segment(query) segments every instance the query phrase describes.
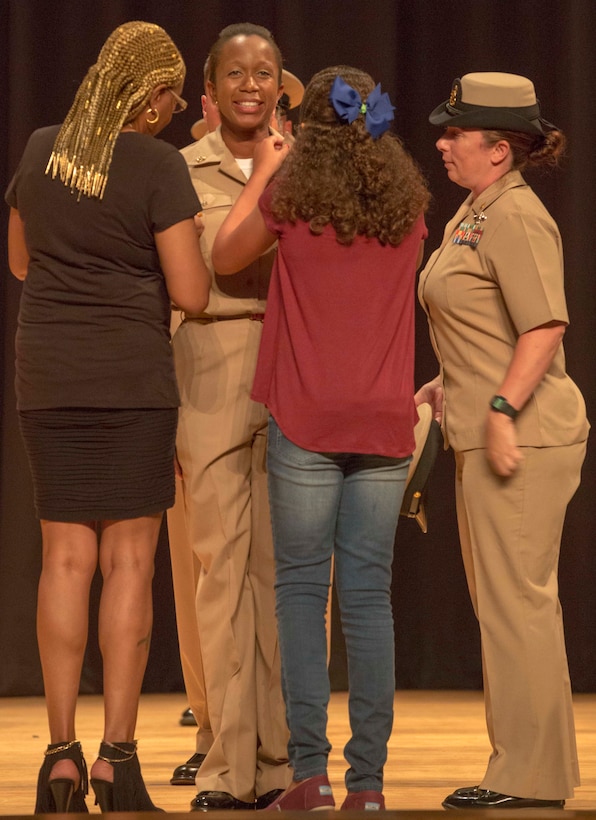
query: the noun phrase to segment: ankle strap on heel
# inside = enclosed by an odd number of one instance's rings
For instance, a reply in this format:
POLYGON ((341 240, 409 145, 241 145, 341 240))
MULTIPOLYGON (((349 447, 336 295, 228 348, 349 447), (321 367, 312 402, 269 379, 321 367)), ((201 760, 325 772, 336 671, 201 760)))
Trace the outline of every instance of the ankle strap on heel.
MULTIPOLYGON (((127 811, 145 812, 150 811, 161 811, 152 803, 143 780, 137 753, 137 741, 113 743, 103 740, 100 746, 98 758, 112 765, 114 772, 114 780, 109 785, 108 789, 111 795, 109 799, 110 811, 118 812, 127 811)), ((101 781, 95 781, 96 787, 101 781)))
POLYGON ((72 760, 76 765, 80 775, 81 781, 80 787, 85 795, 88 793, 88 775, 86 763, 80 741, 76 740, 66 741, 53 744, 49 744, 44 752, 44 763, 42 768, 43 776, 48 780, 52 767, 60 760, 72 760))
POLYGON ((80 741, 76 740, 66 741, 53 744, 49 744, 44 752, 44 756, 48 756, 61 753, 67 751, 76 746, 77 746, 82 754, 82 749, 80 741))
POLYGON ((113 743, 108 741, 102 740, 97 758, 112 765, 126 762, 131 760, 135 757, 137 750, 137 741, 113 743))

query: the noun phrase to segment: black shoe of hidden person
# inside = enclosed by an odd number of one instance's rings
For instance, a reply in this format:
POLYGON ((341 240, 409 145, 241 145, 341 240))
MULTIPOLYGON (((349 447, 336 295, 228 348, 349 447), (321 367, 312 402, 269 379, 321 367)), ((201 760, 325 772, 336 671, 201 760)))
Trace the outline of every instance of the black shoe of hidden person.
POLYGON ((176 767, 170 780, 171 785, 187 785, 194 786, 197 773, 206 755, 200 753, 196 753, 184 763, 176 767))

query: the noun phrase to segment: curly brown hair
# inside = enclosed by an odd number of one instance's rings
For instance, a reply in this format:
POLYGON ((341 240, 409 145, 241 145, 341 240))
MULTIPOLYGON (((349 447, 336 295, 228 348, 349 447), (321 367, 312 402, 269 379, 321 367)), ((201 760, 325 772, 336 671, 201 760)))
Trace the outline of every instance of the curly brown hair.
POLYGON ((426 183, 419 169, 396 135, 387 131, 376 140, 366 130, 364 117, 359 116, 349 125, 341 123, 329 100, 331 86, 338 75, 360 93, 364 101, 376 85, 370 75, 356 68, 341 65, 327 68, 315 74, 306 88, 301 108, 301 125, 294 145, 277 176, 272 198, 271 210, 275 220, 294 222, 301 220, 309 223, 311 232, 318 236, 329 223, 334 229, 339 243, 349 245, 357 235, 375 238, 382 244, 399 245, 420 215, 426 211, 430 197, 426 183))

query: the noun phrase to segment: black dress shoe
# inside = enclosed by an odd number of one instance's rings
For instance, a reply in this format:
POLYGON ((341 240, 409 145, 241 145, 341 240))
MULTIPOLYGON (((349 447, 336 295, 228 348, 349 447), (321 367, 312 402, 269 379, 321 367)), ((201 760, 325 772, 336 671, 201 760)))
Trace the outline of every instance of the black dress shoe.
POLYGON ((189 706, 182 714, 179 721, 180 725, 187 726, 197 726, 197 722, 192 710, 189 706))
POLYGON ((173 785, 189 785, 194 786, 196 775, 206 755, 200 753, 196 753, 185 763, 180 765, 175 768, 170 783, 173 785))
POLYGON ((530 808, 553 809, 564 809, 565 800, 548 800, 532 798, 515 797, 489 790, 483 789, 478 786, 459 788, 442 802, 442 806, 447 809, 487 809, 491 808, 504 809, 521 809, 530 808))
POLYGON ((283 793, 284 789, 274 789, 262 795, 256 799, 255 806, 256 811, 263 810, 276 800, 279 795, 283 793))
POLYGON ((191 802, 191 811, 231 810, 255 810, 255 802, 246 802, 239 800, 228 793, 219 791, 201 791, 191 802))

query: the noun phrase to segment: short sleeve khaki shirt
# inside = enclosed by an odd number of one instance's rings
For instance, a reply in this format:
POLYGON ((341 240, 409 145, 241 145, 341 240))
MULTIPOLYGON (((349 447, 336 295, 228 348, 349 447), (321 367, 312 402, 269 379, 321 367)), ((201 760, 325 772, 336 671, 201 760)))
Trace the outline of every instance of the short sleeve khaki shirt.
POLYGON ((206 135, 199 141, 184 148, 181 152, 187 163, 192 183, 201 203, 205 227, 201 239, 201 245, 206 263, 212 272, 212 283, 208 305, 204 313, 211 316, 261 313, 265 310, 269 284, 275 252, 273 247, 245 268, 234 275, 219 276, 212 266, 211 252, 217 232, 246 184, 247 180, 235 159, 225 144, 221 135, 221 126, 206 135))
MULTIPOLYGON (((555 222, 518 171, 511 171, 485 190, 477 199, 470 195, 446 227, 441 246, 434 252, 420 276, 419 297, 428 317, 432 342, 440 363, 445 393, 445 430, 449 442, 456 451, 485 447, 485 425, 490 398, 496 393, 510 363, 519 335, 551 321, 568 322, 563 279, 563 257, 561 239, 555 222), (481 226, 482 233, 478 245, 456 244, 452 241, 461 224, 481 226)), ((562 345, 544 378, 520 414, 516 423, 519 445, 524 446, 556 446, 585 440, 588 429, 584 401, 578 388, 566 373, 562 345)))

